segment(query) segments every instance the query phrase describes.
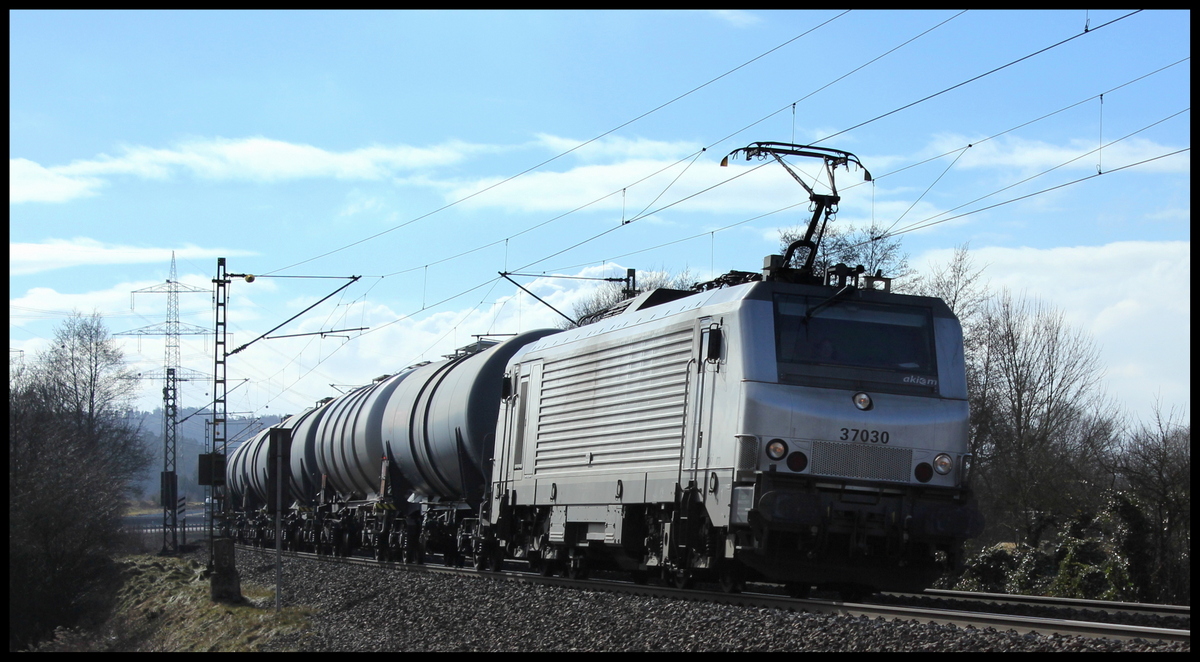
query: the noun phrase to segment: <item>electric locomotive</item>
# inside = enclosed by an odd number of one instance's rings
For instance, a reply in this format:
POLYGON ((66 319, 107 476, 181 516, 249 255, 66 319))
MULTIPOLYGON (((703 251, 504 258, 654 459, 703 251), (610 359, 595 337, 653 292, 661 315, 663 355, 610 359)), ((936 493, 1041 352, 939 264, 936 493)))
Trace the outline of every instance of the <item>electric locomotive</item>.
POLYGON ((920 589, 958 559, 962 541, 980 531, 982 521, 969 502, 966 388, 960 325, 943 301, 857 286, 851 273, 832 286, 788 281, 793 274, 773 255, 761 279, 700 293, 653 291, 632 300, 621 314, 582 328, 547 337, 520 350, 510 362, 500 419, 484 536, 499 554, 578 575, 595 565, 658 574, 683 587, 698 578, 712 578, 733 591, 749 578, 787 583, 797 595, 815 586, 855 592, 920 589))

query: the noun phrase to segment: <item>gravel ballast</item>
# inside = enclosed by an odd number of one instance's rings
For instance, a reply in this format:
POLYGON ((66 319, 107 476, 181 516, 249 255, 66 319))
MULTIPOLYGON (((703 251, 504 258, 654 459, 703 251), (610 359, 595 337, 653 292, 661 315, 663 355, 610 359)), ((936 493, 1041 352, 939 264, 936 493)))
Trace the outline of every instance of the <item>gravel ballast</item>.
MULTIPOLYGON (((924 623, 731 606, 430 573, 407 572, 300 559, 283 560, 283 605, 304 605, 316 610, 309 630, 275 639, 265 647, 274 650, 333 651, 1010 651, 1039 652, 1070 651, 1190 652, 1190 644, 1029 634, 924 623)), ((238 550, 238 571, 242 582, 271 587, 275 584, 274 554, 238 550)))

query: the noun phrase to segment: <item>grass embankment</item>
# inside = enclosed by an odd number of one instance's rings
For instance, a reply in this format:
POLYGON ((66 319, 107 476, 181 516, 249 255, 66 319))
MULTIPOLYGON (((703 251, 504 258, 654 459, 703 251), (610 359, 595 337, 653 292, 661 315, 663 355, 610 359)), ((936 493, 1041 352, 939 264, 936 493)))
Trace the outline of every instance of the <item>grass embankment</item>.
POLYGON ((193 559, 147 555, 131 555, 116 560, 120 575, 119 586, 110 615, 99 627, 89 631, 75 630, 58 632, 55 640, 39 648, 46 651, 259 651, 276 636, 304 630, 312 612, 301 608, 286 608, 277 613, 273 609, 274 589, 242 584, 242 592, 246 600, 241 604, 214 603, 210 598, 210 584, 203 564, 193 559))

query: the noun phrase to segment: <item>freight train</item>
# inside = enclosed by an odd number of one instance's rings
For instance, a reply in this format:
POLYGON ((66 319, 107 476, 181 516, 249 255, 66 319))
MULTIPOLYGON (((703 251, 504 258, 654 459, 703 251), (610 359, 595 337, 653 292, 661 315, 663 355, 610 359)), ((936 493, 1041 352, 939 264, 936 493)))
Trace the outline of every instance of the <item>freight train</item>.
POLYGON ((818 201, 809 234, 782 256, 768 256, 761 272, 735 272, 689 290, 654 289, 627 300, 584 327, 526 332, 499 342, 484 339, 442 360, 414 366, 322 403, 248 440, 229 455, 226 480, 235 536, 263 544, 274 542, 275 524, 267 509, 271 434, 289 451, 281 542, 290 548, 337 554, 368 552, 380 559, 419 563, 429 558, 493 569, 517 560, 535 571, 581 577, 596 569, 623 571, 640 582, 654 576, 679 587, 710 580, 733 592, 750 580, 783 584, 795 596, 819 588, 840 590, 847 598, 879 590, 918 590, 961 561, 963 541, 980 533, 983 523, 969 491, 968 409, 961 326, 943 300, 892 293, 887 280, 840 265, 824 274, 813 274, 813 228, 833 198, 818 201), (809 248, 809 259, 797 268, 792 252, 809 248))

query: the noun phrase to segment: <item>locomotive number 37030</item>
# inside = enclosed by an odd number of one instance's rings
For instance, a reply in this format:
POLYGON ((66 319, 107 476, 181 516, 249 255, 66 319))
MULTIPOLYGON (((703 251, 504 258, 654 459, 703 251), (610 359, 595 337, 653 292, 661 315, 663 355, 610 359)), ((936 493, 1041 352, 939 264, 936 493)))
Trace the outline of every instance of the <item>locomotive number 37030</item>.
POLYGON ((863 429, 841 428, 841 440, 846 440, 888 444, 890 437, 889 432, 885 431, 863 429))

